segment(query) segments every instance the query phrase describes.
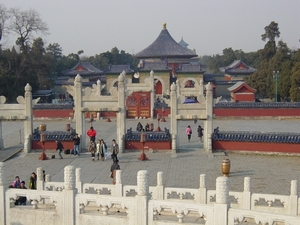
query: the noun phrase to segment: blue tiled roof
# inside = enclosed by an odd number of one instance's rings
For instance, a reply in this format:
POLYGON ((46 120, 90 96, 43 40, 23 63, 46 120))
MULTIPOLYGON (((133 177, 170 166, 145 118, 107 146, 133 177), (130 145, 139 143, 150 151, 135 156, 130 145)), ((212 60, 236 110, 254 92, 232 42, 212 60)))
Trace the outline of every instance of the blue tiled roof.
POLYGON ((150 45, 146 48, 140 52, 134 55, 134 57, 139 58, 159 58, 163 57, 168 58, 178 58, 176 57, 185 58, 191 58, 197 56, 194 52, 188 49, 183 47, 174 40, 171 36, 165 26, 155 41, 150 45))
POLYGON ((106 74, 119 74, 123 72, 124 70, 127 73, 132 73, 135 71, 131 69, 129 64, 125 65, 110 65, 108 70, 105 71, 106 74))
POLYGON ((300 142, 300 134, 298 133, 271 133, 251 132, 240 132, 242 131, 234 132, 220 132, 218 131, 213 133, 212 139, 216 141, 223 141, 244 142, 258 142, 279 143, 284 143, 299 144, 300 142))
POLYGON ((152 71, 150 70, 157 71, 169 71, 173 70, 167 65, 167 61, 152 62, 144 61, 142 63, 142 67, 138 68, 138 71, 152 71))
POLYGON ((90 63, 92 62, 78 62, 73 68, 63 71, 62 72, 63 75, 68 76, 76 76, 78 74, 82 76, 94 75, 98 75, 103 74, 103 71, 97 68, 90 63), (85 70, 77 70, 75 69, 79 67, 81 67, 85 70))
POLYGON ((257 69, 248 66, 241 60, 234 60, 229 66, 223 67, 220 68, 220 72, 226 73, 229 74, 251 74, 257 71, 257 69), (241 64, 242 64, 246 67, 244 68, 239 68, 237 67, 241 64))
POLYGON ((200 64, 196 65, 198 64, 194 65, 196 64, 181 64, 179 68, 175 71, 178 73, 188 73, 186 72, 193 73, 203 73, 206 71, 202 69, 200 64))

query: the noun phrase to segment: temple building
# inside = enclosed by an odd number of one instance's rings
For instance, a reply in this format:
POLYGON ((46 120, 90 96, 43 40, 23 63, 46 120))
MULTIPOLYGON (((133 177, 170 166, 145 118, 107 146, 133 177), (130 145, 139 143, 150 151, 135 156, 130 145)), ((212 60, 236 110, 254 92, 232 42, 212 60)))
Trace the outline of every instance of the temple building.
MULTIPOLYGON (((202 69, 196 54, 194 50, 187 48, 188 44, 182 39, 178 44, 171 36, 166 27, 166 23, 163 23, 163 27, 160 33, 153 43, 133 56, 139 60, 138 68, 135 71, 130 68, 130 65, 112 65, 106 70, 102 70, 94 66, 89 62, 80 62, 72 68, 63 72, 63 76, 59 78, 55 81, 57 93, 65 93, 64 86, 73 85, 75 76, 78 74, 82 77, 84 86, 92 86, 99 79, 103 88, 102 87, 101 95, 109 95, 111 90, 118 86, 118 77, 124 70, 126 73, 126 85, 130 94, 127 98, 126 103, 128 110, 127 116, 131 118, 136 117, 148 118, 153 116, 155 101, 159 100, 164 103, 164 99, 169 99, 170 95, 170 87, 172 83, 178 82, 183 88, 194 88, 196 83, 203 79, 204 70, 202 69), (149 80, 151 71, 153 71, 153 77, 149 80), (143 104, 143 110, 141 110, 141 104, 143 104)), ((161 107, 167 107, 167 105, 161 105, 161 107)))
POLYGON ((249 76, 258 70, 256 69, 248 66, 241 60, 234 60, 231 64, 225 67, 221 67, 220 70, 220 72, 226 74, 224 75, 226 81, 244 81, 246 76, 247 77, 249 76))
POLYGON ((105 82, 105 77, 104 73, 101 69, 97 68, 90 63, 92 62, 83 62, 79 61, 73 68, 63 71, 62 72, 62 76, 57 78, 55 81, 55 91, 61 100, 68 100, 68 94, 64 86, 69 85, 73 85, 76 75, 79 74, 82 78, 83 83, 82 81, 83 86, 91 86, 97 82, 97 80, 100 80, 101 82, 105 82))
MULTIPOLYGON (((168 96, 169 92, 170 85, 177 80, 181 81, 187 77, 197 77, 198 80, 202 78, 205 71, 201 68, 200 64, 193 59, 198 56, 194 51, 187 48, 188 44, 182 40, 178 43, 174 40, 168 31, 166 27, 166 23, 163 23, 163 28, 158 36, 155 41, 146 48, 133 56, 139 59, 140 61, 137 72, 140 79, 148 77, 151 70, 155 71, 155 92, 159 97, 168 96)), ((186 84, 193 88, 193 81, 187 81, 186 84)))

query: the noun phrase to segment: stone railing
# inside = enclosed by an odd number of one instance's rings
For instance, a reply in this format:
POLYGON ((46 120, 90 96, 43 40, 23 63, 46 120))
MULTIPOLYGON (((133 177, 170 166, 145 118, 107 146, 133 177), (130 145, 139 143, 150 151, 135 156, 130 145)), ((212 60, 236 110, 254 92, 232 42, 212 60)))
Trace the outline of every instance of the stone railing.
POLYGON ((209 225, 217 224, 222 225, 235 225, 252 220, 258 224, 272 224, 276 222, 284 224, 300 224, 300 215, 298 191, 298 185, 296 180, 291 181, 291 192, 289 196, 251 193, 251 180, 248 176, 244 178, 244 190, 240 192, 229 192, 229 177, 218 177, 216 181, 216 190, 206 190, 206 175, 200 174, 199 188, 194 189, 170 187, 163 187, 163 172, 157 172, 157 186, 149 186, 149 173, 144 170, 137 172, 137 185, 122 185, 122 170, 116 171, 116 184, 101 184, 81 183, 81 169, 68 166, 64 168, 64 182, 51 182, 48 174, 44 183, 41 167, 37 169, 37 190, 15 189, 4 189, 3 183, 5 171, 4 164, 0 163, 0 217, 0 224, 32 224, 32 220, 37 224, 97 224, 100 220, 107 224, 137 225, 144 224, 152 225, 157 224, 166 224, 183 223, 190 224, 197 223, 209 225), (26 206, 15 206, 15 201, 21 196, 25 196, 28 200, 26 206))

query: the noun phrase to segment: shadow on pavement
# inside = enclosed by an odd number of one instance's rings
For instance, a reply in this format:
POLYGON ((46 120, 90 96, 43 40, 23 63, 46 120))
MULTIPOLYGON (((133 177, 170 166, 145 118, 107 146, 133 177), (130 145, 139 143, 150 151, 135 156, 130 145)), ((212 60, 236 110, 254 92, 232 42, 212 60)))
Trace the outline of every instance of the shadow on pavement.
POLYGON ((13 146, 0 150, 0 162, 3 162, 11 158, 23 150, 23 146, 22 144, 18 144, 20 145, 13 146))

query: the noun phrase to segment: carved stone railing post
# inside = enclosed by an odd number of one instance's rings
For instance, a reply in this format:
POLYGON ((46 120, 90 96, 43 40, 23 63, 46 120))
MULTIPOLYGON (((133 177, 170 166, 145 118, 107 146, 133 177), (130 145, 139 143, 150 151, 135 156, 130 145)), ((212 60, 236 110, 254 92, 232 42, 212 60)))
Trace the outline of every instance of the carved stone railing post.
POLYGON ((172 83, 171 87, 170 98, 171 115, 170 118, 171 121, 170 126, 170 132, 172 136, 172 154, 176 154, 177 150, 177 140, 176 138, 178 130, 178 122, 176 117, 178 109, 177 98, 176 91, 177 93, 177 88, 175 83, 172 83))
POLYGON ((37 167, 37 182, 36 180, 37 188, 36 186, 37 190, 43 190, 44 188, 44 181, 43 174, 43 170, 40 166, 38 169, 37 167))
POLYGON ((101 81, 99 78, 97 81, 97 95, 99 96, 103 95, 101 93, 102 86, 101 88, 101 81))
POLYGON ((64 169, 64 182, 63 199, 62 203, 63 203, 62 207, 63 217, 63 224, 68 225, 74 225, 75 223, 75 207, 71 207, 75 205, 75 168, 72 166, 66 166, 64 169))
POLYGON ((298 214, 298 185, 297 180, 292 180, 291 183, 291 189, 289 205, 289 210, 290 210, 289 214, 295 216, 298 214))
POLYGON ((244 180, 244 187, 243 196, 242 205, 242 209, 246 209, 250 210, 251 208, 251 181, 250 177, 245 177, 244 180))
POLYGON ((228 212, 229 192, 229 181, 228 177, 218 177, 216 181, 216 202, 214 205, 214 219, 215 223, 213 224, 223 225, 227 225, 228 216, 228 212))
POLYGON ((33 130, 33 118, 32 99, 32 88, 27 82, 27 84, 25 87, 25 111, 24 130, 24 136, 25 140, 27 139, 27 143, 26 140, 24 143, 24 152, 27 153, 31 150, 31 139, 29 141, 28 138, 31 138, 32 134, 33 130))
POLYGON ((137 195, 135 196, 135 200, 134 225, 142 225, 140 224, 147 225, 148 223, 148 208, 149 188, 149 175, 148 171, 144 170, 142 170, 138 172, 137 177, 137 195))
POLYGON ((4 163, 2 162, 0 162, 0 197, 0 224, 6 224, 6 215, 5 200, 6 198, 5 193, 5 189, 4 184, 5 176, 4 178, 5 172, 4 163))
POLYGON ((76 168, 76 186, 75 184, 78 193, 82 193, 82 188, 81 173, 81 168, 76 168))
POLYGON ((125 80, 126 72, 124 71, 119 75, 118 80, 118 104, 119 110, 117 113, 117 141, 119 145, 119 153, 123 153, 125 147, 125 143, 124 138, 126 131, 126 103, 125 105, 126 97, 126 86, 125 80))
POLYGON ((207 195, 206 180, 206 175, 204 174, 200 174, 200 181, 199 196, 199 203, 204 204, 208 203, 207 202, 207 195))
MULTIPOLYGON (((85 133, 84 116, 84 115, 82 111, 82 79, 80 75, 79 74, 75 77, 74 86, 74 109, 75 113, 74 117, 76 122, 76 132, 78 133, 79 137, 84 137, 85 133)), ((85 138, 81 138, 80 142, 81 142, 79 147, 80 147, 81 150, 85 148, 86 146, 86 140, 85 138)))
POLYGON ((156 196, 154 196, 156 200, 163 200, 164 198, 164 193, 163 178, 163 173, 164 172, 160 171, 158 172, 157 173, 157 181, 156 192, 156 196))
MULTIPOLYGON (((4 149, 4 144, 2 136, 2 121, 0 121, 0 150, 4 149)), ((1 105, 1 101, 0 103, 1 105)))
POLYGON ((122 197, 123 184, 122 183, 122 171, 120 170, 116 170, 116 180, 115 180, 116 182, 114 186, 114 196, 118 197, 122 197))
POLYGON ((45 182, 51 182, 51 175, 50 174, 46 174, 45 178, 45 182))
POLYGON ((210 82, 206 85, 206 110, 207 118, 204 122, 204 149, 205 149, 207 153, 212 153, 212 151, 213 150, 209 149, 211 147, 207 144, 209 143, 209 139, 207 138, 210 136, 208 135, 213 133, 213 88, 210 82))
POLYGON ((154 116, 154 93, 155 89, 154 88, 155 84, 154 77, 154 72, 152 69, 150 72, 150 77, 149 75, 150 81, 150 90, 151 90, 150 94, 150 98, 151 112, 151 117, 153 120, 154 116))

